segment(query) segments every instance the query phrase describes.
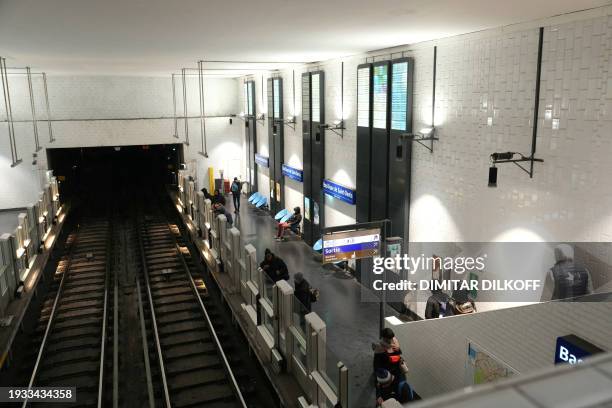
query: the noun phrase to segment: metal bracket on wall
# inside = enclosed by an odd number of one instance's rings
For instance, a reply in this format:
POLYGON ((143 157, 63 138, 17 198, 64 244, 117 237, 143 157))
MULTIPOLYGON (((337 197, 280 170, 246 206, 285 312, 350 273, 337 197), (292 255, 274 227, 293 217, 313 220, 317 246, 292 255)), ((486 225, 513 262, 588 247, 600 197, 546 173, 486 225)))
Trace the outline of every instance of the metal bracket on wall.
POLYGON ((33 131, 35 146, 35 153, 41 150, 39 141, 38 128, 35 105, 33 87, 32 79, 32 75, 30 67, 26 67, 26 71, 28 87, 30 103, 32 118, 33 127, 33 131))
POLYGON ((182 81, 183 97, 184 120, 185 134, 185 139, 183 143, 189 147, 189 138, 188 115, 188 111, 187 98, 186 91, 187 93, 186 74, 186 69, 182 67, 181 72, 182 81))
POLYGON ((173 108, 173 112, 174 132, 173 137, 177 139, 179 138, 178 133, 178 126, 177 111, 176 92, 175 75, 174 72, 171 76, 172 80, 172 86, 173 108))
POLYGON ((255 120, 258 122, 261 122, 263 125, 265 122, 266 118, 264 113, 262 113, 260 114, 255 116, 255 120))
POLYGON ((322 129, 329 130, 343 138, 343 131, 346 129, 343 120, 337 120, 339 121, 335 121, 332 125, 328 124, 323 124, 319 125, 319 128, 322 129))
POLYGON ((53 143, 55 140, 53 133, 52 123, 51 116, 50 108, 49 97, 47 82, 47 78, 46 73, 43 72, 42 74, 44 91, 46 108, 48 126, 49 138, 49 143, 53 143))
POLYGON ((430 153, 433 153, 434 140, 438 142, 439 138, 435 136, 435 127, 423 129, 418 133, 416 134, 406 133, 401 135, 402 138, 408 139, 421 145, 430 151, 430 153), (429 145, 425 143, 425 142, 429 142, 429 145))
POLYGON ((198 80, 199 86, 200 108, 200 114, 201 136, 201 151, 198 153, 208 159, 207 146, 206 134, 205 119, 205 112, 204 89, 203 62, 203 61, 198 61, 198 80))
POLYGON ((0 57, 0 75, 3 87, 3 92, 7 121, 12 163, 11 164, 11 168, 16 166, 23 161, 18 156, 16 144, 11 102, 8 78, 5 58, 0 57))
POLYGON ((295 130, 297 121, 295 116, 293 116, 286 119, 276 119, 273 121, 277 124, 282 124, 287 126, 293 130, 295 130))
POLYGON ((492 165, 494 166, 498 164, 508 163, 512 163, 514 164, 529 175, 532 179, 534 174, 533 167, 533 163, 538 162, 543 163, 545 160, 536 158, 532 155, 527 157, 520 153, 514 152, 506 152, 504 153, 494 153, 490 156, 492 165), (524 167, 519 163, 526 162, 530 163, 530 168, 528 169, 524 167), (520 159, 514 159, 515 154, 520 156, 520 159))

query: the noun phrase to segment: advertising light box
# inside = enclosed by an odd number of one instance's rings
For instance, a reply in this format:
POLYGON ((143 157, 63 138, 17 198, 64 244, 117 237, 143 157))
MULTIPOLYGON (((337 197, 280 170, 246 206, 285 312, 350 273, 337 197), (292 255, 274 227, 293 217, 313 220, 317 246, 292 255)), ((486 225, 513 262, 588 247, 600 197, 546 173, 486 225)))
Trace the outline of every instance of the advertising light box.
POLYGON ((357 118, 358 126, 363 127, 369 127, 370 111, 370 67, 366 66, 358 69, 358 80, 357 103, 357 118))
POLYGON ((392 64, 392 83, 391 120, 391 128, 395 130, 406 131, 407 117, 408 84, 408 62, 402 62, 392 64))
POLYGON ((387 127, 387 106, 388 84, 388 66, 386 65, 374 66, 373 87, 373 128, 386 129, 387 127))
POLYGON ((328 234, 323 235, 323 263, 334 263, 354 259, 361 259, 379 256, 381 244, 381 232, 379 227, 374 229, 368 229, 358 230, 328 234))

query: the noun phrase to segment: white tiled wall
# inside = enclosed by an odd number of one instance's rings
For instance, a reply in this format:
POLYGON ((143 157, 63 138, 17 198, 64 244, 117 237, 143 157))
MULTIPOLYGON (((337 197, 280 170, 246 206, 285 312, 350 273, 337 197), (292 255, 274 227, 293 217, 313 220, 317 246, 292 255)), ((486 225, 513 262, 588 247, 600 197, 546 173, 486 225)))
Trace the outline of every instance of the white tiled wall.
MULTIPOLYGON (((171 77, 66 76, 48 76, 48 84, 52 117, 59 121, 53 123, 55 143, 49 144, 47 122, 39 122, 40 143, 43 149, 39 154, 37 165, 32 166, 33 134, 31 123, 16 123, 15 128, 19 154, 25 160, 16 168, 10 168, 10 155, 6 123, 0 123, 0 208, 10 208, 22 206, 35 200, 40 189, 38 176, 47 166, 44 148, 172 143, 178 142, 174 137, 171 77)), ((243 167, 241 150, 242 128, 236 118, 230 126, 228 117, 206 118, 208 160, 197 153, 201 150, 200 125, 199 119, 189 119, 190 146, 185 146, 185 160, 197 166, 196 174, 200 180, 206 180, 208 166, 214 167, 217 178, 219 169, 224 169, 226 177, 239 175, 243 167)), ((207 116, 221 116, 239 113, 236 79, 205 78, 205 108, 207 116)), ((10 76, 11 93, 15 120, 30 120, 31 116, 26 82, 23 78, 10 76)), ((188 77, 188 115, 195 116, 200 114, 197 77, 188 77)), ((34 77, 34 88, 38 118, 46 118, 41 77, 34 77)), ((181 78, 177 78, 177 115, 183 115, 181 78)), ((185 140, 184 122, 179 119, 178 126, 179 141, 185 140)))
MULTIPOLYGON (((612 151, 612 67, 612 7, 393 49, 396 58, 402 53, 415 58, 414 103, 414 131, 431 125, 433 46, 438 45, 436 100, 436 124, 440 141, 435 143, 433 154, 416 144, 413 151, 410 232, 410 241, 455 241, 610 240, 612 223, 612 187, 605 181, 612 168, 608 158, 612 151), (512 164, 499 166, 498 189, 487 188, 487 179, 490 154, 496 151, 516 151, 529 155, 531 146, 538 35, 539 26, 545 26, 542 84, 536 156, 545 160, 544 164, 536 164, 533 180, 512 164)), ((326 131, 326 176, 348 186, 355 186, 356 162, 355 114, 356 66, 365 61, 366 55, 344 59, 344 116, 347 128, 342 137, 326 131)), ((341 58, 318 64, 326 73, 326 120, 330 123, 337 117, 341 58)), ((326 225, 337 225, 354 221, 355 207, 328 198, 326 208, 326 225)), ((300 156, 299 140, 294 143, 287 128, 286 157, 300 156)), ((291 73, 283 70, 286 93, 291 73)), ((391 51, 386 50, 368 55, 386 54, 376 59, 388 58, 391 51)), ((298 130, 301 118, 298 108, 298 130)))

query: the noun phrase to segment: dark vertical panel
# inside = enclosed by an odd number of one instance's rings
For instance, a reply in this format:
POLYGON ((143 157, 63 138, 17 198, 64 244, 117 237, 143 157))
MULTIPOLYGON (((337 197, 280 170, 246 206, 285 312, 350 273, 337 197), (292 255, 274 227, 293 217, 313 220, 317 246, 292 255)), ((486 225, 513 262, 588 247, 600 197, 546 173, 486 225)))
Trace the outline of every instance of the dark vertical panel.
POLYGON ((252 192, 258 191, 257 174, 257 166, 255 163, 255 154, 257 150, 256 122, 255 115, 255 81, 247 81, 247 108, 245 126, 245 131, 247 140, 248 158, 248 162, 251 178, 250 183, 252 192))
POLYGON ((283 117, 284 113, 283 108, 283 85, 282 78, 274 78, 273 85, 273 94, 274 92, 273 102, 277 108, 273 109, 274 113, 274 124, 273 128, 274 140, 274 179, 277 186, 275 193, 276 202, 274 214, 284 208, 284 179, 282 175, 282 164, 284 161, 284 130, 283 117))
POLYGON ((371 135, 372 113, 372 64, 363 64, 358 66, 357 113, 357 143, 356 150, 357 158, 356 187, 358 192, 357 197, 356 207, 357 222, 366 222, 370 221, 371 180, 371 135))
POLYGON ((304 240, 310 245, 314 245, 312 234, 312 203, 311 199, 312 191, 311 185, 312 181, 312 173, 311 126, 311 115, 310 82, 311 80, 310 73, 302 73, 302 122, 303 144, 303 175, 304 211, 304 219, 303 223, 304 227, 303 236, 304 240))
POLYGON ((266 114, 268 119, 267 121, 268 127, 268 146, 269 166, 268 170, 269 178, 269 200, 271 213, 276 213, 275 181, 274 183, 275 177, 274 171, 275 167, 274 146, 274 121, 273 106, 274 102, 273 93, 273 78, 268 78, 266 82, 267 108, 266 114))
POLYGON ((410 199, 411 155, 412 143, 406 138, 401 137, 405 133, 412 133, 413 78, 414 64, 410 57, 392 61, 391 70, 391 84, 392 94, 391 113, 392 117, 390 133, 389 160, 389 195, 388 199, 389 207, 388 217, 391 221, 391 228, 390 235, 404 238, 408 243, 410 199), (401 92, 405 89, 405 94, 401 92))
POLYGON ((375 63, 373 66, 373 106, 371 156, 371 197, 370 208, 371 220, 382 220, 387 218, 388 212, 388 185, 389 175, 388 170, 389 134, 389 120, 390 116, 389 101, 390 88, 389 71, 389 61, 375 63), (377 107, 384 108, 385 110, 377 111, 377 107), (377 102, 377 97, 380 98, 377 102))
POLYGON ((322 189, 322 182, 325 175, 325 131, 320 125, 325 123, 325 119, 324 88, 325 90, 324 72, 321 71, 311 72, 311 117, 312 115, 311 137, 312 155, 311 159, 312 179, 311 183, 313 207, 313 222, 312 229, 313 241, 318 240, 321 235, 321 231, 324 226, 324 214, 325 198, 322 189), (318 102, 319 111, 318 118, 315 116, 315 110, 316 102, 318 102), (318 76, 318 88, 315 92, 316 80, 318 76), (318 93, 317 101, 314 99, 318 93), (316 220, 318 213, 318 222, 316 220))

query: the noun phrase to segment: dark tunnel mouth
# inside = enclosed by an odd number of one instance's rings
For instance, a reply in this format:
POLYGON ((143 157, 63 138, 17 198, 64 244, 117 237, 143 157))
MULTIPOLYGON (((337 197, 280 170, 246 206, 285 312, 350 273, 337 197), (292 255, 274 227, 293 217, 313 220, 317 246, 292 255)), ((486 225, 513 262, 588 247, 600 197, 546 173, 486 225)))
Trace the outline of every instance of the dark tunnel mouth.
POLYGON ((183 144, 153 144, 149 145, 106 146, 75 148, 47 148, 48 167, 58 179, 60 196, 64 202, 74 201, 80 199, 84 196, 102 196, 124 191, 137 190, 144 188, 153 189, 170 184, 175 184, 179 166, 183 161, 183 144))

